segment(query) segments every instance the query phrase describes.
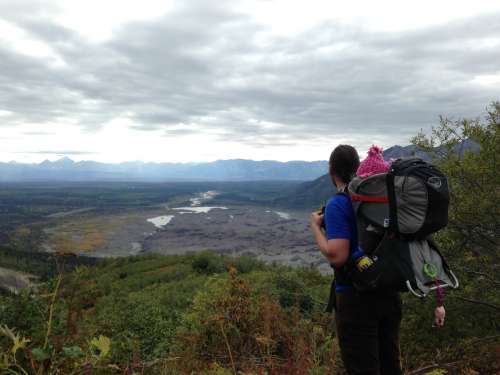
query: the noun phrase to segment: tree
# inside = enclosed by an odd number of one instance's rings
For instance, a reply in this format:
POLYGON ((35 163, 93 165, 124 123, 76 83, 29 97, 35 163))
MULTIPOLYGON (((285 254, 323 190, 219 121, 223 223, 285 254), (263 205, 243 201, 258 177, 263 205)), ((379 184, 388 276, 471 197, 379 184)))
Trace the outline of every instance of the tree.
MULTIPOLYGON (((427 135, 422 132, 412 139, 412 143, 433 156, 433 163, 447 175, 450 191, 449 223, 445 231, 440 231, 436 239, 449 263, 462 284, 458 290, 447 293, 445 303, 447 310, 447 322, 444 329, 430 333, 423 330, 425 323, 416 302, 408 298, 403 338, 414 361, 420 355, 428 359, 430 349, 435 347, 435 362, 440 364, 452 362, 461 366, 468 366, 484 374, 497 373, 499 365, 495 358, 498 348, 498 337, 500 305, 500 294, 497 289, 500 285, 498 278, 499 259, 498 252, 499 248, 500 178, 498 162, 500 155, 500 102, 494 102, 487 107, 487 113, 484 118, 451 120, 442 116, 437 127, 433 128, 431 134, 427 135)), ((426 302, 432 305, 432 299, 426 302)))
POLYGON ((431 136, 421 133, 412 140, 415 145, 433 154, 437 164, 448 176, 451 193, 450 218, 447 234, 454 248, 467 249, 476 257, 486 256, 493 261, 497 261, 499 245, 500 223, 500 177, 499 170, 500 150, 500 102, 494 102, 487 109, 487 115, 484 121, 480 119, 462 119, 454 121, 441 117, 439 127, 433 128, 431 136))

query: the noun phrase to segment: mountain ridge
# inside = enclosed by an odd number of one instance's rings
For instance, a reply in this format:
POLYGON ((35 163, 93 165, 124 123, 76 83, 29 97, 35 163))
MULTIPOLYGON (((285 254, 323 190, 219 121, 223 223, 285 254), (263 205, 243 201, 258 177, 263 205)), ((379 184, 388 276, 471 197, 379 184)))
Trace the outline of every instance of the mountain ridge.
MULTIPOLYGON (((0 162, 0 182, 42 181, 46 182, 55 181, 135 181, 152 182, 185 181, 254 181, 260 180, 312 181, 324 175, 328 168, 327 160, 307 161, 295 160, 283 162, 271 160, 231 159, 222 159, 211 162, 189 162, 185 163, 128 161, 119 163, 106 163, 89 160, 75 161, 65 156, 55 161, 45 160, 39 163, 0 162)), ((415 145, 400 146, 395 144, 384 151, 384 158, 393 159, 400 157, 417 156, 427 161, 431 161, 431 154, 418 149, 415 145)), ((468 150, 478 151, 478 144, 471 140, 466 140, 455 147, 455 151, 460 154, 468 150)), ((318 188, 323 193, 329 192, 327 188, 318 188)), ((299 199, 305 199, 304 195, 299 194, 299 199)))
POLYGON ((164 163, 133 161, 118 163, 105 163, 94 161, 74 161, 66 156, 54 161, 45 160, 40 163, 24 163, 0 162, 0 182, 37 181, 147 181, 155 182, 172 181, 235 181, 258 180, 288 180, 299 181, 312 180, 324 173, 327 167, 327 161, 304 161, 296 160, 284 162, 269 160, 258 161, 246 159, 223 159, 212 162, 196 163, 191 162, 185 163, 164 163))

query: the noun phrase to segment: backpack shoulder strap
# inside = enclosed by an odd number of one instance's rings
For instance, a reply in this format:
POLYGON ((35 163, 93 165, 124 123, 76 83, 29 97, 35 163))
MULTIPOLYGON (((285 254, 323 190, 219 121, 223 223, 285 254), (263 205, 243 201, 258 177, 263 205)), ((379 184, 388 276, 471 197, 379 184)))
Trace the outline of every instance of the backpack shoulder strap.
MULTIPOLYGON (((357 239, 358 245, 363 245, 363 249, 367 255, 372 254, 382 241, 387 231, 385 229, 380 233, 373 231, 368 231, 367 229, 369 226, 367 222, 361 216, 359 212, 359 208, 363 202, 371 202, 367 200, 355 199, 351 196, 351 201, 355 215, 356 220, 357 234, 357 239)), ((345 193, 341 194, 349 195, 345 193)))

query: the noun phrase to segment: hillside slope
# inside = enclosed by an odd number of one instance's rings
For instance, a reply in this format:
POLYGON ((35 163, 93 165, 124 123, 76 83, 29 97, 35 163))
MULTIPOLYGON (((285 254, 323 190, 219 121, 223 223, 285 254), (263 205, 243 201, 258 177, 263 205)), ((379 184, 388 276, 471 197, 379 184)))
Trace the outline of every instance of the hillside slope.
MULTIPOLYGON (((313 269, 294 269, 264 264, 251 258, 230 258, 207 253, 185 256, 147 256, 109 260, 89 268, 80 268, 42 286, 39 295, 0 296, 1 323, 19 332, 19 337, 31 340, 28 345, 17 348, 16 366, 22 366, 30 373, 41 373, 40 368, 46 368, 45 374, 68 374, 84 370, 88 373, 108 374, 127 373, 132 369, 144 374, 188 374, 227 375, 235 373, 304 374, 341 374, 342 364, 333 331, 332 315, 323 313, 332 276, 323 276, 313 269), (55 291, 57 297, 53 305, 48 297, 55 291), (52 321, 52 331, 47 332, 47 321, 52 321), (48 346, 44 349, 45 336, 49 337, 48 346)), ((439 331, 430 328, 434 298, 419 300, 409 294, 404 294, 404 317, 401 341, 403 366, 406 371, 434 364, 452 363, 457 374, 493 374, 498 368, 495 362, 495 340, 483 341, 481 346, 472 344, 495 332, 496 324, 491 309, 478 307, 448 297, 447 308, 450 313, 445 327, 439 331), (469 319, 472 313, 476 317, 473 323, 469 319)), ((1 335, 5 328, 0 328, 0 352, 4 359, 0 365, 0 370, 14 366, 10 341, 1 335)))
POLYGON ((301 184, 296 188, 282 197, 276 199, 274 203, 278 206, 282 206, 294 208, 309 208, 311 211, 317 209, 326 204, 327 200, 333 196, 336 192, 336 188, 333 184, 330 176, 326 174, 312 181, 305 182, 301 184))

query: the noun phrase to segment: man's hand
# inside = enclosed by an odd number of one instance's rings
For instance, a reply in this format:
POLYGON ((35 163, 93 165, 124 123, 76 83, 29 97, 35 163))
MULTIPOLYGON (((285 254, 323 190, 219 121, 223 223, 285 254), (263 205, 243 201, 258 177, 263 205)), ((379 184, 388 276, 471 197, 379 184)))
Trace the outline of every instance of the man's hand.
POLYGON ((444 306, 439 306, 435 308, 434 313, 434 326, 436 327, 440 327, 444 326, 445 316, 445 310, 444 306))
POLYGON ((316 226, 320 228, 323 221, 323 217, 324 215, 319 212, 313 212, 310 217, 310 221, 311 227, 316 226))

